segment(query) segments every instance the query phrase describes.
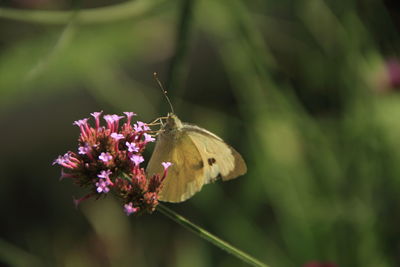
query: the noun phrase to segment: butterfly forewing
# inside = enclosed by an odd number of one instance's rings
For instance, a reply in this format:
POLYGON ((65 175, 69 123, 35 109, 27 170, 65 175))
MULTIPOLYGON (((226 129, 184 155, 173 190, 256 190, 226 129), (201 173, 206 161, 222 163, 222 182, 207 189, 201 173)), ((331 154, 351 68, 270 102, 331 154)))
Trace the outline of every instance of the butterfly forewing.
POLYGON ((158 173, 162 173, 163 169, 161 163, 167 161, 172 163, 168 170, 168 174, 164 181, 159 197, 160 201, 175 202, 180 202, 189 198, 201 189, 203 182, 203 161, 197 148, 188 135, 183 132, 178 131, 167 135, 160 135, 157 141, 154 151, 147 167, 147 173, 151 175, 158 173))

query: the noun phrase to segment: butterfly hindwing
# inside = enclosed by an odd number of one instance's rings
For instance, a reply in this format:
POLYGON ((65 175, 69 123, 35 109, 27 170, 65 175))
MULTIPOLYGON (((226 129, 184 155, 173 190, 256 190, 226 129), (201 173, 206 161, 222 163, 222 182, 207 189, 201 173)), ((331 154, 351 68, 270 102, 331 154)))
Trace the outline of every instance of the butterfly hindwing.
POLYGON ((220 176, 223 180, 227 180, 235 178, 246 173, 247 169, 246 165, 240 154, 216 135, 200 127, 191 125, 185 125, 183 130, 187 132, 191 139, 199 150, 203 160, 204 166, 204 182, 205 184, 213 181, 220 176))

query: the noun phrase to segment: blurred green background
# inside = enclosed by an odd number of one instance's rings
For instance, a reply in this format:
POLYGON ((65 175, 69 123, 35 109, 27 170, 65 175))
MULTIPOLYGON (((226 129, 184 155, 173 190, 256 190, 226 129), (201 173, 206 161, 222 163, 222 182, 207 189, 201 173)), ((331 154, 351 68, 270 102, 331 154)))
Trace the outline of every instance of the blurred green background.
POLYGON ((72 125, 72 121, 89 116, 90 112, 103 110, 107 113, 136 112, 141 120, 149 121, 168 112, 169 108, 152 76, 154 71, 158 72, 181 119, 196 124, 216 133, 242 153, 248 165, 248 174, 232 181, 205 186, 202 191, 186 202, 167 206, 271 266, 301 266, 311 261, 332 262, 339 266, 400 266, 400 96, 397 90, 400 84, 399 43, 400 9, 397 1, 253 0, 137 0, 128 2, 47 0, 9 0, 0 2, 0 65, 1 179, 0 266, 246 266, 241 262, 189 232, 159 213, 135 218, 125 216, 119 204, 112 199, 84 202, 77 211, 72 203, 72 197, 86 193, 65 180, 59 183, 60 168, 50 165, 57 156, 77 147, 78 128, 72 125))

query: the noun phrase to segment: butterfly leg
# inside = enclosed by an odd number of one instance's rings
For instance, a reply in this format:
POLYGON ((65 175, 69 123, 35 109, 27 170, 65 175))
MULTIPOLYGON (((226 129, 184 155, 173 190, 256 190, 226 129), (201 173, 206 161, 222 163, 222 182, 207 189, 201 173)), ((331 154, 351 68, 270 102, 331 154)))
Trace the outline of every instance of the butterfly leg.
POLYGON ((156 119, 149 123, 146 124, 149 125, 161 125, 159 124, 163 125, 163 120, 167 119, 169 117, 160 117, 156 119))

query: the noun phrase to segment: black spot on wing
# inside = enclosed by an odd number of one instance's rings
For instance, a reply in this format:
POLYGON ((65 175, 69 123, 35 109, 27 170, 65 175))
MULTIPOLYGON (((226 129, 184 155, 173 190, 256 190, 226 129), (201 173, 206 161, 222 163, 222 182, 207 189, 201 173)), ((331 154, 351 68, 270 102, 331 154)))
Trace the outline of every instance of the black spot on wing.
POLYGON ((216 159, 214 158, 208 158, 208 164, 211 166, 216 163, 216 159))

